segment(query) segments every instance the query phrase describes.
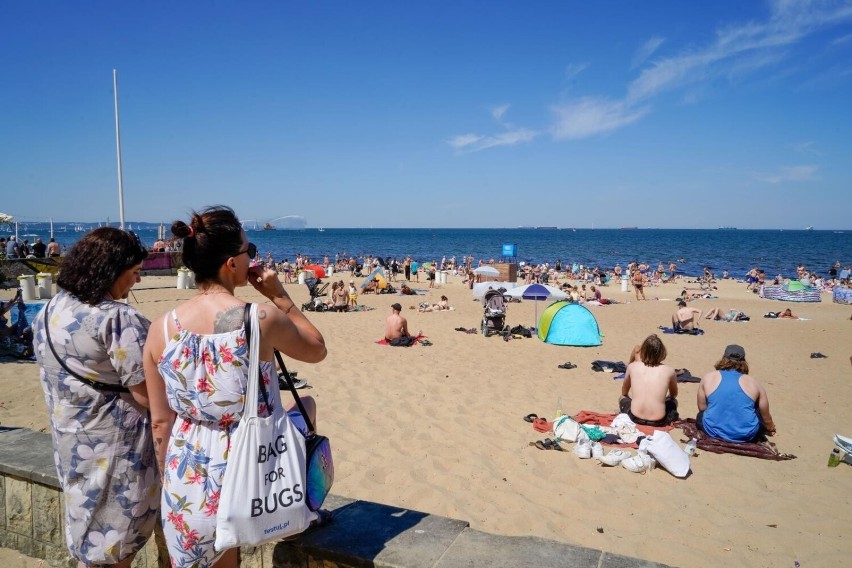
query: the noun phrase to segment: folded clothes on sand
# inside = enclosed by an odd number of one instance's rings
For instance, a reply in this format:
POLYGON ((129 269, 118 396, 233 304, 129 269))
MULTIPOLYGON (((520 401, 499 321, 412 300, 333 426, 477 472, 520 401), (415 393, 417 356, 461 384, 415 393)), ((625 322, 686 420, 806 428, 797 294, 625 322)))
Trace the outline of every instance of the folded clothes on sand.
POLYGON ((605 431, 609 428, 613 428, 618 431, 617 434, 623 442, 623 444, 605 437, 601 442, 605 444, 626 447, 631 447, 635 448, 639 446, 635 441, 641 435, 651 435, 654 430, 659 430, 668 431, 676 427, 672 425, 655 427, 653 426, 637 425, 630 421, 628 415, 612 413, 600 413, 584 410, 582 410, 573 416, 576 421, 584 425, 597 425, 603 427, 605 431))
POLYGON ((591 363, 592 370, 598 372, 621 373, 626 372, 627 365, 621 361, 616 362, 612 361, 596 360, 591 363))
POLYGON ((696 383, 700 383, 701 379, 702 378, 693 376, 688 369, 676 369, 676 378, 677 382, 696 383))
POLYGON ((699 329, 686 330, 680 329, 676 330, 670 327, 660 326, 659 325, 659 329, 665 334, 675 334, 698 335, 703 335, 705 330, 699 329))

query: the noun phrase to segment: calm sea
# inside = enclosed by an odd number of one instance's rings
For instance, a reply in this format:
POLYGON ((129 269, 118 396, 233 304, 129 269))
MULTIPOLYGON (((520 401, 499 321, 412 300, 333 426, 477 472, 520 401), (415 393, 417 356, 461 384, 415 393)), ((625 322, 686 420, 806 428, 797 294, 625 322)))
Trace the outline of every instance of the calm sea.
MULTIPOLYGON (((293 259, 298 252, 320 262, 326 255, 332 260, 336 254, 373 255, 402 258, 409 256, 422 262, 471 256, 478 260, 501 259, 503 243, 517 244, 517 260, 536 263, 560 261, 609 268, 618 263, 624 266, 631 261, 644 261, 655 267, 659 263, 677 262, 679 270, 689 275, 701 274, 704 266, 709 266, 719 275, 726 269, 733 276, 740 277, 757 264, 771 277, 780 273, 787 277, 794 276, 797 264, 801 263, 820 274, 826 274, 829 266, 839 259, 844 265, 852 263, 852 231, 708 230, 643 229, 635 230, 605 229, 385 229, 326 229, 322 231, 315 229, 295 230, 248 230, 249 239, 257 245, 263 256, 270 251, 276 260, 293 259)), ((133 228, 146 243, 153 243, 157 233, 157 225, 132 223, 133 228)), ((64 246, 70 245, 85 233, 69 231, 55 233, 57 240, 64 246)), ((45 239, 49 236, 47 225, 35 223, 26 226, 31 243, 35 233, 45 239)))

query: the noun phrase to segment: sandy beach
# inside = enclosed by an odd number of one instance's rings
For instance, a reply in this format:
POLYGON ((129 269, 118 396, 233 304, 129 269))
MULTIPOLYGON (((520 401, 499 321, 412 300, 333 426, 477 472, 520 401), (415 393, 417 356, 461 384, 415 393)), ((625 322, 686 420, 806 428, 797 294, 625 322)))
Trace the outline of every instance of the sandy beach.
MULTIPOLYGON (((692 463, 693 475, 681 481, 661 469, 642 475, 580 459, 570 452, 542 451, 528 444, 543 437, 521 418, 531 412, 551 419, 559 401, 570 415, 582 410, 615 413, 621 384, 611 374, 592 372, 590 363, 597 359, 626 361, 632 346, 670 322, 683 282, 648 288, 643 303, 614 285, 604 288, 604 296, 622 303, 591 308, 605 336, 599 348, 556 347, 533 339, 504 340, 456 331, 456 327, 479 328, 483 308, 457 276, 446 284, 427 291, 425 278, 411 286, 422 291, 421 296, 363 295, 359 303, 376 309, 355 313, 312 313, 308 315, 325 336, 329 357, 318 365, 287 362, 313 389, 301 391, 317 398, 319 429, 333 441, 336 471, 334 493, 463 519, 479 530, 508 535, 533 535, 679 566, 818 566, 846 564, 852 549, 847 532, 852 523, 850 466, 826 467, 833 432, 852 436, 852 417, 844 403, 852 398, 851 307, 833 304, 827 294, 819 304, 796 304, 760 299, 735 280, 718 282, 718 299, 700 299, 691 304, 701 309, 736 308, 751 316, 751 321, 733 323, 702 321, 704 336, 661 335, 669 353, 666 363, 700 376, 710 370, 728 342, 744 345, 753 375, 765 386, 779 433, 774 439, 780 449, 799 458, 781 462, 700 452, 692 463), (412 331, 421 330, 434 345, 399 349, 378 345, 390 304, 399 301, 412 331), (435 302, 445 293, 455 311, 418 314, 418 302, 435 302), (789 308, 807 321, 763 319, 763 313, 789 308), (569 360, 579 367, 568 371, 556 366, 569 360), (826 359, 810 359, 811 352, 825 353, 826 359)), ((0 363, 0 423, 47 432, 48 421, 35 363, 0 363)), ((197 293, 193 290, 175 290, 175 277, 145 277, 130 302, 151 319, 197 293)), ((509 304, 507 324, 534 325, 534 302, 509 304)), ((681 384, 679 394, 681 417, 695 417, 696 384, 681 384)), ((307 300, 306 286, 286 285, 297 304, 307 300)), ((250 302, 263 299, 250 288, 241 288, 237 296, 250 302)), ((680 442, 683 433, 676 429, 671 434, 680 442)))

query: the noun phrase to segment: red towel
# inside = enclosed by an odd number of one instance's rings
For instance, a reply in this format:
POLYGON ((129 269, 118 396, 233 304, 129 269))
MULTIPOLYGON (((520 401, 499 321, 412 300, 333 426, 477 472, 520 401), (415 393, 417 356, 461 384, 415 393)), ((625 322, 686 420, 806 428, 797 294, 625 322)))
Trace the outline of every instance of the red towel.
MULTIPOLYGON (((413 346, 418 344, 421 340, 426 338, 426 336, 422 334, 416 337, 415 336, 413 343, 409 346, 413 346)), ((386 338, 385 340, 385 338, 375 342, 378 344, 388 346, 390 345, 386 338)))

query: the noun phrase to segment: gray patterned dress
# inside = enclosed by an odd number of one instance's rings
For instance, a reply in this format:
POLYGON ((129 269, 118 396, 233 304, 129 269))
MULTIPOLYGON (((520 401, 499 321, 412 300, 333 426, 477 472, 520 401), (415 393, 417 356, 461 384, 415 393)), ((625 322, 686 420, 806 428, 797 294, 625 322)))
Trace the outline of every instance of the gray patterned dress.
MULTIPOLYGON (((139 550, 150 536, 157 521, 160 490, 148 413, 127 394, 97 390, 68 374, 58 363, 45 340, 45 308, 35 318, 33 326, 40 377, 50 415, 54 454, 58 477, 65 496, 65 531, 69 550, 73 556, 87 564, 113 564, 139 550)), ((123 303, 107 300, 94 308, 65 292, 61 292, 48 304, 51 341, 58 355, 75 373, 101 383, 130 386, 144 382, 142 350, 150 322, 133 308, 123 303)))

